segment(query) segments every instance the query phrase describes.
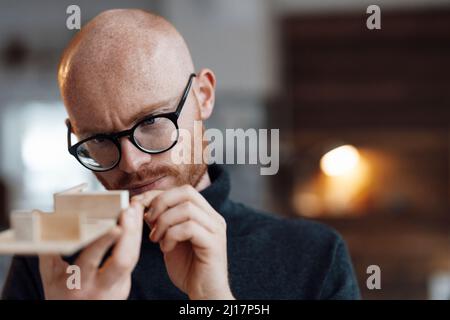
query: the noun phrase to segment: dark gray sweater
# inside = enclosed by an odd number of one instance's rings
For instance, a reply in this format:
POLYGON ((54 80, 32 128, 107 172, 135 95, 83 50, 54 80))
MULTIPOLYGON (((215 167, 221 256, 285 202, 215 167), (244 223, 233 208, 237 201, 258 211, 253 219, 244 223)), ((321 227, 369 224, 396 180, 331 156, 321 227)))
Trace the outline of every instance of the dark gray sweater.
MULTIPOLYGON (((209 169, 212 184, 201 193, 215 209, 226 218, 230 287, 236 299, 359 299, 359 291, 345 243, 336 232, 323 225, 303 219, 282 219, 269 214, 259 212, 229 200, 230 183, 228 175, 222 166, 212 165, 209 169)), ((129 299, 187 299, 189 298, 172 284, 166 272, 162 254, 158 245, 148 241, 149 228, 145 225, 140 259, 132 275, 132 286, 129 299)), ((40 299, 44 298, 36 257, 24 257, 14 256, 2 295, 2 299, 40 299)), ((70 262, 76 257, 70 257, 66 260, 70 262)))

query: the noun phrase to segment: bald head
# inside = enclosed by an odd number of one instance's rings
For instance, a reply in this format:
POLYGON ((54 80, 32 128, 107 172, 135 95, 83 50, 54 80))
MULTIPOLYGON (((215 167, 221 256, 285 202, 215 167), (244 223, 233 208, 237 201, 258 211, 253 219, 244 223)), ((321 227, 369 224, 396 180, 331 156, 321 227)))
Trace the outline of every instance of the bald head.
MULTIPOLYGON (((170 23, 161 17, 151 13, 139 10, 110 10, 99 15, 87 24, 72 40, 63 54, 58 72, 58 77, 60 89, 74 133, 82 140, 98 133, 112 133, 130 129, 151 115, 175 111, 194 69, 191 57, 184 39, 170 23)), ((128 189, 132 195, 144 191, 141 187, 135 189, 136 185, 142 186, 158 178, 157 188, 165 189, 184 184, 200 187, 207 176, 206 164, 174 164, 170 154, 180 149, 193 154, 192 142, 186 138, 176 142, 176 146, 169 151, 156 154, 151 154, 141 151, 125 136, 116 141, 120 144, 121 159, 114 168, 108 171, 95 173, 97 177, 107 189, 128 189)), ((178 128, 190 133, 192 139, 202 139, 202 132, 195 130, 195 123, 209 118, 213 109, 215 93, 215 76, 210 69, 202 69, 197 71, 177 122, 178 128)), ((174 128, 166 122, 154 121, 153 132, 167 132, 163 128, 164 122, 167 130, 174 128)), ((156 136, 145 139, 155 140, 169 138, 156 136)), ((146 127, 146 135, 151 135, 152 131, 146 127)), ((108 154, 105 150, 102 155, 108 154)))
MULTIPOLYGON (((106 113, 114 112, 124 123, 133 120, 125 118, 132 115, 133 111, 148 105, 164 103, 179 92, 194 69, 191 57, 184 39, 168 21, 161 17, 146 11, 118 9, 103 12, 88 23, 73 39, 63 54, 58 72, 58 79, 62 96, 73 126, 80 131, 89 130, 100 130, 101 128, 85 128, 83 122, 86 117, 104 119, 106 113)), ((113 128, 120 124, 116 123, 113 128)))

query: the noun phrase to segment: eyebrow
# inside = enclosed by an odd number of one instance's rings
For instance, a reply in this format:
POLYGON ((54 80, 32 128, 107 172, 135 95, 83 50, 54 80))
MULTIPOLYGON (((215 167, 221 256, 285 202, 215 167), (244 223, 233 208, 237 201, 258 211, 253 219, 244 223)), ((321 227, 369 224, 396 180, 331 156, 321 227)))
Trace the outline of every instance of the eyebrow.
POLYGON ((174 105, 178 97, 174 98, 170 98, 152 105, 147 106, 145 107, 133 117, 133 121, 131 122, 131 126, 147 117, 165 112, 174 112, 175 110, 175 106, 174 105))
MULTIPOLYGON (((168 99, 164 100, 145 107, 143 109, 133 116, 133 120, 128 128, 132 127, 138 122, 148 117, 163 113, 170 112, 175 112, 175 108, 176 108, 175 104, 178 98, 178 97, 168 99)), ((108 134, 112 133, 105 132, 79 131, 78 133, 81 139, 83 139, 100 134, 108 134)))

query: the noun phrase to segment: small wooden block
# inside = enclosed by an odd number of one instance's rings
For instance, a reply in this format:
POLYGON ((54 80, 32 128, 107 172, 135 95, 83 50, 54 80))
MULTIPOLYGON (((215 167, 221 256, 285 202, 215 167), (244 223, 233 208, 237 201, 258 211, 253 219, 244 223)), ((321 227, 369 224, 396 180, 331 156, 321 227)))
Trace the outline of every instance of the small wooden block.
POLYGON ((19 210, 11 212, 11 226, 14 231, 15 237, 18 241, 38 241, 40 237, 40 213, 37 211, 20 211, 19 210))
POLYGON ((122 209, 128 208, 129 202, 129 194, 127 190, 123 190, 121 191, 93 192, 65 193, 55 194, 54 200, 55 212, 58 215, 84 215, 89 219, 117 219, 122 209))
POLYGON ((70 193, 78 193, 82 192, 87 189, 88 184, 87 183, 83 183, 76 186, 70 188, 63 191, 58 192, 54 194, 54 197, 60 195, 70 193))
POLYGON ((40 241, 61 241, 59 240, 75 241, 80 240, 82 236, 81 229, 81 224, 82 216, 76 215, 58 215, 54 213, 42 213, 40 216, 40 241))

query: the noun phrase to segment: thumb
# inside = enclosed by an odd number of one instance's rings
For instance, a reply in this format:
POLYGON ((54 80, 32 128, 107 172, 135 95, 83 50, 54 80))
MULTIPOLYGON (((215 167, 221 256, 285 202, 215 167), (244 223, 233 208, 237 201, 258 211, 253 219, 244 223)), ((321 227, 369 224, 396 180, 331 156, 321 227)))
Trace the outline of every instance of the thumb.
POLYGON ((63 260, 61 256, 57 255, 39 255, 39 269, 43 283, 49 283, 60 277, 61 275, 65 274, 67 268, 69 264, 63 260))

